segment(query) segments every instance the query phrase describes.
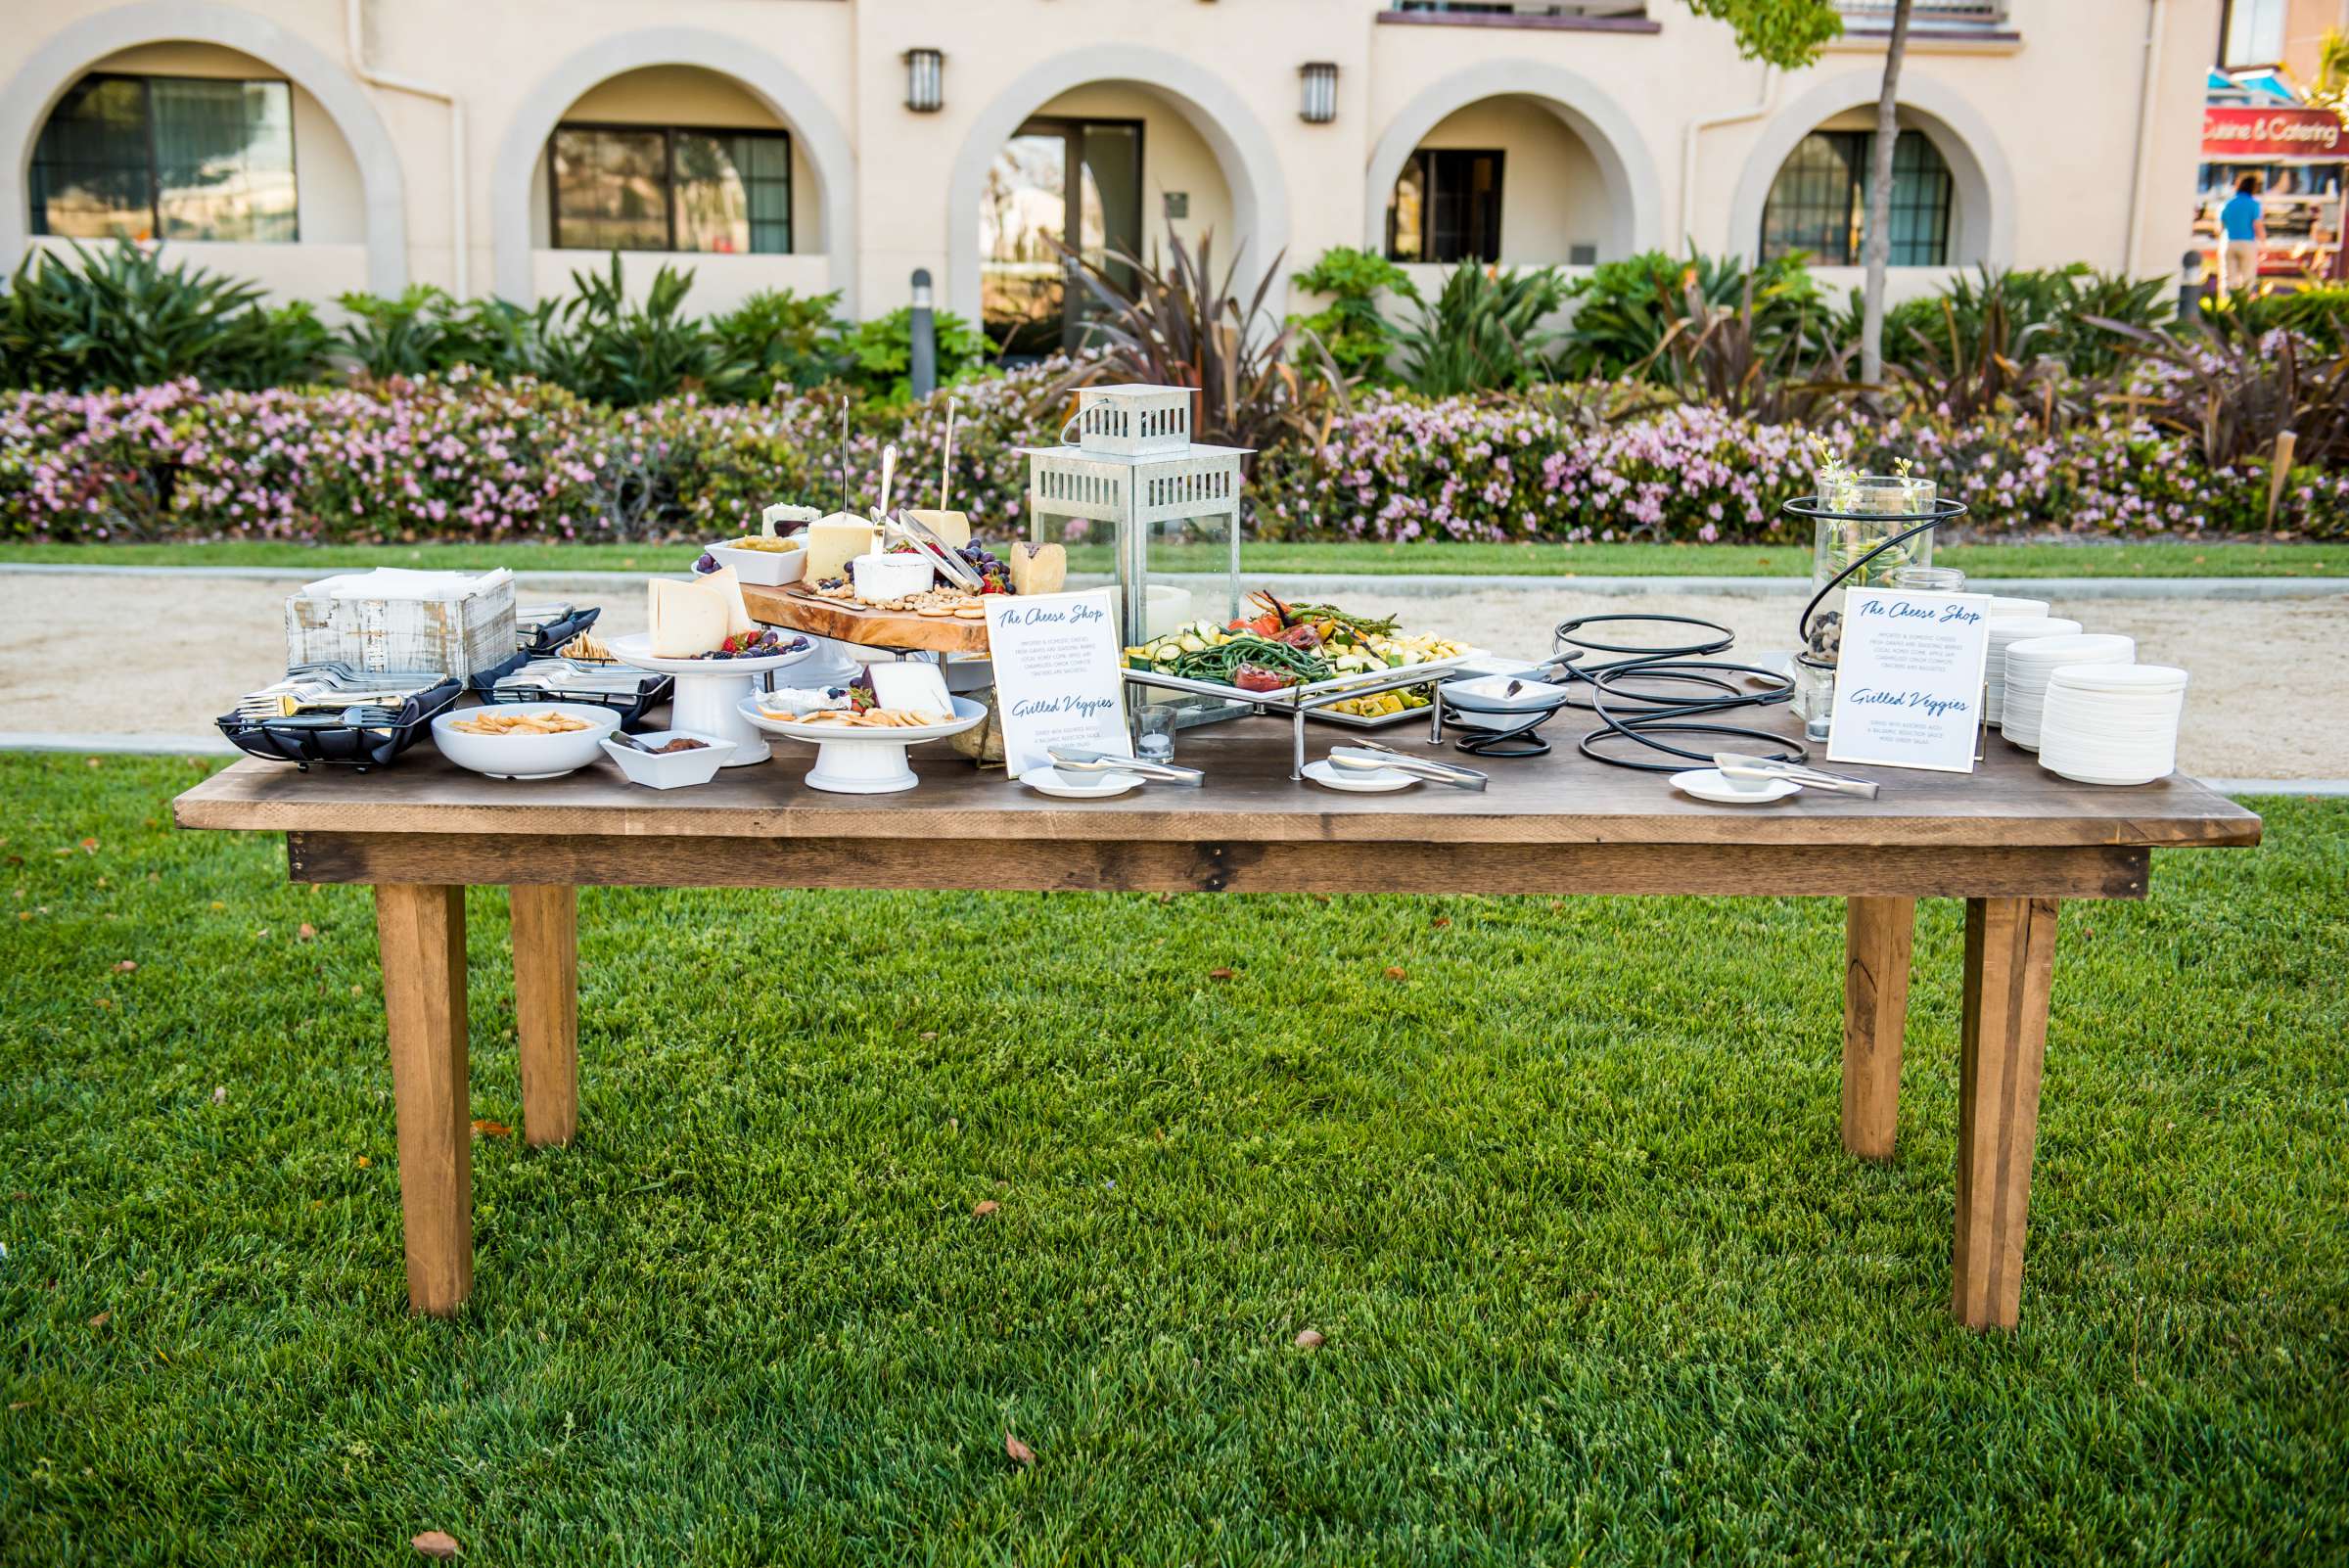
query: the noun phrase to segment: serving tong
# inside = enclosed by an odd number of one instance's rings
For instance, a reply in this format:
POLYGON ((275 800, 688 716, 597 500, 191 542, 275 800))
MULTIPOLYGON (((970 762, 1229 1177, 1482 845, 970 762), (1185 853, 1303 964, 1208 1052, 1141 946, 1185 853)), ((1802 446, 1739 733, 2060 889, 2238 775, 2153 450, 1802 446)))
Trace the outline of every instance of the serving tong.
POLYGON ((1046 749, 1055 767, 1082 773, 1130 773, 1145 779, 1193 786, 1201 784, 1205 776, 1203 770, 1108 754, 1095 749, 1053 746, 1046 749))
POLYGON ((635 697, 646 688, 661 678, 658 674, 597 662, 584 662, 551 654, 537 658, 494 681, 492 692, 560 691, 635 697))
POLYGON ((887 528, 896 531, 913 544, 917 552, 957 586, 968 592, 977 593, 984 589, 984 579, 945 540, 925 523, 902 513, 887 522, 887 528))
POLYGON ((1329 760, 1338 768, 1354 771, 1395 770, 1405 772, 1427 781, 1474 791, 1484 791, 1489 781, 1488 775, 1478 770, 1405 753, 1367 739, 1358 745, 1333 747, 1329 760))
POLYGON ((1823 793, 1850 795, 1871 800, 1878 797, 1881 786, 1875 781, 1828 772, 1804 765, 1730 752, 1714 754, 1716 768, 1727 778, 1756 780, 1784 780, 1823 793))

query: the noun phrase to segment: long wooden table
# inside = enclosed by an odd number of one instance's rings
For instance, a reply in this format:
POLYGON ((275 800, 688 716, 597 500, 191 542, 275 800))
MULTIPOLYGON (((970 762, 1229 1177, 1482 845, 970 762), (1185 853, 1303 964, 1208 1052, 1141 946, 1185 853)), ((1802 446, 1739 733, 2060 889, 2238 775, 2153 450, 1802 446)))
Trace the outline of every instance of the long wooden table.
POLYGON ((510 886, 525 1134, 535 1145, 566 1143, 576 1130, 576 888, 581 885, 1242 892, 1822 896, 1848 900, 1841 1136, 1852 1154, 1878 1160, 1892 1155, 1915 899, 1958 897, 1967 900, 1952 1313, 1973 1327, 2015 1326, 2060 900, 2144 898, 2152 847, 2255 845, 2260 818, 2188 779, 2111 790, 2065 783, 1998 739, 1974 776, 1857 768, 1885 782, 1876 802, 1807 794, 1770 807, 1713 807, 1678 796, 1658 776, 1591 763, 1564 745, 1543 760, 1489 760, 1492 788, 1478 795, 1429 785, 1399 795, 1343 795, 1290 781, 1286 726, 1253 718, 1184 736, 1184 761, 1208 769, 1203 789, 1157 786, 1097 804, 1050 801, 934 747, 916 748, 919 790, 886 797, 824 796, 803 786, 812 748, 779 741, 769 762, 725 771, 709 786, 664 793, 627 785, 609 762, 550 782, 494 781, 455 769, 427 748, 368 776, 242 761, 176 800, 182 828, 284 832, 292 880, 375 886, 412 1309, 453 1314, 472 1288, 471 1156, 463 893, 468 884, 510 886), (957 842, 989 845, 987 855, 940 853, 957 842))

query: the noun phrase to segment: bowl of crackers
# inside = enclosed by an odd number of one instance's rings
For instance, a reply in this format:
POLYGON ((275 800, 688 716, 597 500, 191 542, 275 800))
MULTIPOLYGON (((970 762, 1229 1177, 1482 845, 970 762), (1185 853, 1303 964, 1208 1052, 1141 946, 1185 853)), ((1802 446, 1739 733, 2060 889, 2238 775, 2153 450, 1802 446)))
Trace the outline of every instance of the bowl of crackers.
POLYGON ((566 775, 598 760, 603 739, 618 728, 622 715, 612 709, 584 703, 528 702, 446 711, 433 720, 434 740, 443 756, 458 766, 492 777, 516 779, 545 779, 566 775))

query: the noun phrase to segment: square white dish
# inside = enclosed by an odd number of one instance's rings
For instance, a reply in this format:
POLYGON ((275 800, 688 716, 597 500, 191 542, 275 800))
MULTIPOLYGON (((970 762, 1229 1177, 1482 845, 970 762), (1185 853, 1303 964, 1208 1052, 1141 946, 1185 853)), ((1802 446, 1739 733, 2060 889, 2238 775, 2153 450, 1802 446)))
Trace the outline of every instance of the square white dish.
POLYGON ((707 552, 722 566, 734 568, 737 579, 743 584, 775 587, 802 580, 806 561, 806 550, 804 543, 789 551, 771 551, 737 547, 730 544, 712 543, 706 546, 707 552))
POLYGON ((632 783, 663 790, 710 783, 736 749, 735 742, 713 735, 683 730, 649 731, 633 738, 654 749, 679 737, 705 742, 701 748, 661 755, 622 745, 607 735, 601 747, 632 783))

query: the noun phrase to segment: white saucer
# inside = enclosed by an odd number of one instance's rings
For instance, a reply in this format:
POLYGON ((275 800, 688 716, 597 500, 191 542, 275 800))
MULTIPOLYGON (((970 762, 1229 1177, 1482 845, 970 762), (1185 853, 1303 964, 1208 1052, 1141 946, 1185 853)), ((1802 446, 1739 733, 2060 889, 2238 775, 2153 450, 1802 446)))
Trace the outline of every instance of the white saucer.
POLYGON ((1422 781, 1418 775, 1392 768, 1362 770, 1339 768, 1325 758, 1307 763, 1303 769, 1304 776, 1324 787, 1343 792, 1359 793, 1389 793, 1409 787, 1422 781))
POLYGON ((1124 794, 1145 782, 1140 775, 1127 772, 1112 772, 1099 775, 1102 782, 1091 786, 1072 786, 1060 781, 1056 769, 1048 764, 1031 769, 1019 776, 1018 782, 1040 793, 1056 798, 1079 800, 1111 798, 1124 794))
POLYGON ((1698 768, 1673 774, 1668 781, 1675 787, 1698 799, 1719 804, 1741 805, 1767 804, 1799 793, 1801 786, 1789 780, 1775 779, 1761 781, 1756 788, 1741 788, 1725 777, 1718 768, 1698 768))

